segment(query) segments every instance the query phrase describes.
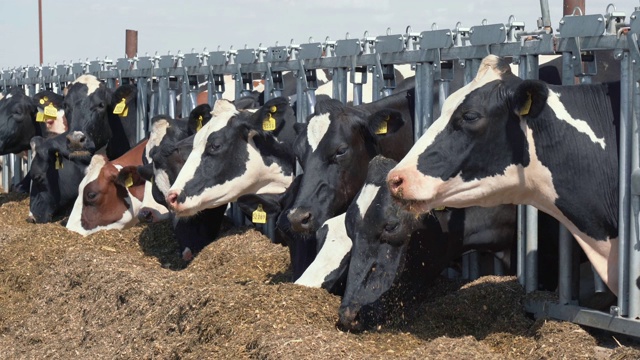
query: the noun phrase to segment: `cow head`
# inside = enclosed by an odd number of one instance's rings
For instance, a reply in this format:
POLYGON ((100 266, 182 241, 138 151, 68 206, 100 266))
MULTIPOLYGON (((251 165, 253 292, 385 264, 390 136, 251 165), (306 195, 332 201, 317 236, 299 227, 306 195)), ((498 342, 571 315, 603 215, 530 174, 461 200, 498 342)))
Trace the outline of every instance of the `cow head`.
POLYGON ((122 166, 109 161, 103 154, 94 155, 78 188, 78 195, 66 226, 68 229, 84 235, 88 235, 101 230, 126 228, 137 223, 137 211, 139 210, 144 189, 144 181, 137 173, 137 165, 122 166))
POLYGON ((283 193, 293 180, 293 157, 285 146, 279 143, 273 135, 263 129, 263 120, 255 112, 239 110, 230 102, 223 100, 217 100, 212 111, 212 119, 195 135, 192 151, 167 196, 167 203, 179 217, 191 216, 203 209, 216 207, 236 200, 239 196, 250 193, 283 193))
POLYGON ((418 141, 407 155, 388 175, 389 185, 393 195, 399 198, 411 201, 409 205, 412 210, 422 212, 441 206, 464 207, 474 205, 490 206, 502 203, 522 202, 522 194, 513 191, 520 186, 525 187, 523 169, 530 165, 530 153, 522 119, 527 116, 537 116, 545 105, 548 94, 547 86, 543 82, 529 81, 524 82, 512 74, 507 62, 494 56, 490 56, 484 59, 474 80, 451 95, 444 103, 442 114, 418 141))
POLYGON ((377 323, 384 317, 386 310, 402 300, 395 297, 401 295, 397 286, 401 284, 415 292, 438 275, 450 260, 450 240, 444 233, 436 216, 429 214, 417 217, 401 208, 392 198, 386 186, 386 174, 396 163, 392 160, 381 157, 375 157, 370 164, 366 183, 348 209, 345 222, 347 233, 353 241, 346 288, 340 310, 340 324, 348 330, 359 330, 377 323))
POLYGON ((109 121, 119 121, 117 114, 113 114, 113 92, 94 77, 87 75, 83 75, 70 86, 65 101, 72 109, 72 116, 67 137, 67 146, 70 159, 88 162, 93 154, 107 144, 113 133, 109 121))
POLYGON ((38 131, 34 123, 36 112, 36 107, 34 102, 30 97, 26 96, 22 90, 18 88, 13 88, 4 98, 0 99, 0 154, 18 153, 28 149, 30 145, 29 141, 38 131))
POLYGON ((65 135, 59 135, 52 138, 45 139, 38 136, 32 138, 31 143, 33 158, 30 170, 32 181, 30 193, 30 213, 28 221, 36 223, 43 223, 52 221, 53 216, 73 204, 78 194, 78 186, 83 177, 85 166, 70 161, 62 156, 62 150, 66 145, 65 135))
POLYGON ((393 110, 383 110, 370 114, 353 107, 346 106, 335 100, 319 103, 307 126, 301 130, 295 142, 295 153, 305 173, 305 177, 292 208, 287 215, 294 231, 313 233, 326 220, 345 211, 351 201, 364 182, 369 160, 379 153, 378 139, 392 135, 404 126, 404 121, 400 112, 393 110))

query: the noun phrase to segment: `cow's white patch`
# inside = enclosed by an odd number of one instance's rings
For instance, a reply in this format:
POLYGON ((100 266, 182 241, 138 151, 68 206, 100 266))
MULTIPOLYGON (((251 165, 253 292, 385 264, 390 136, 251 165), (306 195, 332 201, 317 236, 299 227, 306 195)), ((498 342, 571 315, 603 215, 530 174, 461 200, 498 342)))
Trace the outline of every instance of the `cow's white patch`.
POLYGON ((153 221, 155 222, 164 220, 169 218, 169 214, 168 209, 164 206, 156 202, 153 196, 152 191, 153 184, 148 181, 145 183, 143 200, 141 206, 141 210, 145 209, 151 211, 153 214, 153 221))
POLYGON ((14 95, 10 93, 6 95, 7 96, 3 98, 8 99, 9 99, 14 95))
POLYGON ((87 86, 88 90, 87 95, 90 95, 98 89, 101 83, 100 82, 94 75, 90 75, 86 74, 78 77, 73 83, 73 84, 78 83, 84 84, 87 86))
POLYGON ((167 130, 170 126, 169 122, 165 119, 159 119, 154 122, 150 132, 149 138, 145 148, 145 155, 148 163, 152 163, 152 160, 150 156, 150 153, 152 149, 160 145, 160 143, 166 134, 167 130))
POLYGON ((295 284, 317 288, 321 287, 328 275, 339 268, 341 262, 348 254, 352 247, 352 241, 347 234, 345 224, 346 214, 342 214, 326 221, 322 226, 328 226, 327 235, 322 248, 311 265, 305 271, 300 278, 295 281, 295 284))
POLYGON ((85 175, 78 187, 78 197, 77 197, 72 210, 67 221, 66 228, 70 230, 81 234, 85 236, 89 234, 86 229, 82 228, 81 220, 83 204, 83 195, 84 189, 88 183, 95 180, 99 175, 102 168, 106 163, 106 158, 101 155, 94 155, 85 171, 85 175))
POLYGON ((159 169, 155 169, 154 167, 154 181, 159 190, 160 190, 165 197, 168 193, 171 186, 168 175, 165 170, 159 169))
MULTIPOLYGON (((279 194, 284 192, 289 186, 293 179, 293 175, 286 175, 280 165, 274 162, 270 166, 266 166, 255 145, 251 136, 247 145, 247 149, 249 156, 246 166, 246 171, 240 176, 222 183, 206 188, 199 194, 187 196, 185 201, 176 208, 176 213, 178 217, 191 216, 204 209, 216 207, 234 201, 239 197, 246 194, 279 194)), ((176 192, 180 193, 184 189, 184 185, 193 175, 186 179, 183 178, 184 183, 178 184, 178 179, 171 188, 170 192, 176 192)), ((179 180, 182 176, 187 164, 185 164, 178 177, 179 180)), ((196 161, 200 164, 200 156, 196 161)), ((191 159, 192 152, 187 161, 191 159)))
POLYGON ((307 128, 307 137, 308 143, 311 147, 313 152, 316 150, 320 142, 325 135, 330 125, 329 113, 315 116, 310 119, 307 128))
MULTIPOLYGON (((65 117, 65 112, 62 108, 56 112, 58 113, 57 114, 56 119, 51 122, 52 123, 47 122, 46 125, 48 132, 54 134, 60 134, 66 131, 67 131, 67 125, 65 117)), ((40 110, 39 108, 39 112, 41 112, 40 110)))
POLYGON ((366 213, 372 202, 378 193, 380 187, 376 185, 370 184, 366 184, 360 191, 357 200, 356 198, 356 203, 360 212, 361 218, 364 218, 366 213))
POLYGON ((598 138, 593 131, 586 121, 578 119, 574 119, 568 112, 565 106, 560 100, 560 98, 558 94, 550 90, 549 93, 547 103, 551 108, 559 119, 564 121, 575 128, 578 131, 587 135, 590 139, 593 142, 600 145, 604 151, 606 146, 604 138, 598 138))

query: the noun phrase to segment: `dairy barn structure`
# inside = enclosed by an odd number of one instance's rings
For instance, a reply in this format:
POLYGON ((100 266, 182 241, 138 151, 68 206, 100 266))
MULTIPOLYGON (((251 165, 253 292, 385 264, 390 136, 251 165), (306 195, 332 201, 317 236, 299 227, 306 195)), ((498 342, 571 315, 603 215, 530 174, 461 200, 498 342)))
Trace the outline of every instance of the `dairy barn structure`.
MULTIPOLYGON (((512 16, 506 23, 488 24, 484 21, 477 26, 440 29, 434 24, 431 29, 420 31, 407 27, 405 32, 373 36, 365 32, 364 37, 315 42, 247 48, 122 58, 112 61, 108 59, 49 66, 4 69, 0 74, 0 90, 4 93, 13 88, 22 88, 29 96, 46 89, 59 93, 80 75, 93 74, 113 90, 119 84, 136 84, 138 91, 137 140, 148 135, 149 119, 158 114, 187 117, 197 103, 196 97, 206 87, 209 105, 224 97, 238 98, 253 91, 256 84, 264 85, 264 101, 284 94, 286 73, 294 74, 295 92, 288 97, 295 105, 297 121, 304 122, 313 112, 321 74, 325 69, 332 75, 331 96, 345 103, 359 104, 365 101, 374 101, 390 94, 397 86, 395 68, 410 65, 416 78, 415 139, 419 138, 438 115, 442 100, 455 89, 456 77, 466 84, 473 80, 482 59, 491 54, 511 59, 520 78, 536 79, 542 57, 557 55, 561 57, 562 85, 597 82, 600 58, 613 58, 619 65, 620 95, 619 200, 619 284, 617 304, 607 313, 577 306, 574 269, 577 264, 572 254, 573 239, 566 229, 561 229, 558 301, 531 300, 525 305, 527 310, 537 316, 545 316, 624 334, 640 337, 640 151, 638 128, 640 112, 640 9, 618 9, 612 4, 603 13, 583 14, 578 7, 555 24, 550 24, 547 1, 541 1, 543 16, 535 30, 528 30, 512 16), (362 96, 367 86, 371 87, 371 100, 362 96)), ((537 257, 537 209, 520 204, 518 218, 518 279, 527 292, 535 291, 538 280, 537 257)), ((4 155, 2 184, 5 191, 21 180, 31 164, 14 155, 4 155)), ((465 277, 477 277, 477 263, 471 254, 465 262, 465 277)), ((605 289, 596 277, 596 291, 605 289)))

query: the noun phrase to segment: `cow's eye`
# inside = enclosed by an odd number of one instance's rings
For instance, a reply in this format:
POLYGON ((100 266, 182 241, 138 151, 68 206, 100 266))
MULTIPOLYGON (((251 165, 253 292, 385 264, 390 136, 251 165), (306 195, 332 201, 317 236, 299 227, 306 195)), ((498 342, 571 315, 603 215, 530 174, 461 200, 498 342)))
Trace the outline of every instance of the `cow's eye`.
POLYGON ((385 224, 384 229, 384 231, 388 233, 392 233, 399 229, 399 223, 397 222, 392 222, 394 223, 389 223, 385 224))
POLYGON ((94 200, 97 196, 97 192, 89 192, 87 195, 87 199, 90 200, 94 200))
POLYGON ((336 151, 335 155, 336 157, 340 157, 346 154, 348 150, 348 147, 346 146, 340 146, 336 151))
POLYGON ((472 122, 477 120, 482 116, 478 113, 473 111, 469 111, 469 112, 464 113, 462 117, 464 121, 468 122, 472 122))
POLYGON ((208 144, 208 152, 211 153, 217 152, 221 147, 221 144, 213 142, 208 144))

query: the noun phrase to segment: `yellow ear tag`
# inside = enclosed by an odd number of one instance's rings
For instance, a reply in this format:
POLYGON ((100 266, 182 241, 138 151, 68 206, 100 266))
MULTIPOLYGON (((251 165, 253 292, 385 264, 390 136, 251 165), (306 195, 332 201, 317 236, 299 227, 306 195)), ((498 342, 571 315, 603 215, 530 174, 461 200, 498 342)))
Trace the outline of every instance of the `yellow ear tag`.
POLYGON ((446 207, 444 206, 436 208, 435 208, 432 210, 438 211, 442 211, 446 209, 446 207))
POLYGON ((40 99, 39 102, 41 105, 44 105, 46 101, 46 99, 48 98, 44 97, 40 99))
POLYGON ((202 126, 203 119, 202 115, 200 115, 197 120, 196 132, 200 131, 203 125, 202 126))
POLYGON ((266 212, 262 209, 262 204, 258 204, 258 206, 256 210, 252 213, 252 222, 254 223, 265 224, 267 220, 267 216, 266 212))
POLYGON ((58 152, 56 152, 55 155, 56 158, 55 163, 55 169, 58 170, 62 169, 63 168, 63 164, 58 152))
POLYGON ((123 98, 122 99, 115 107, 112 113, 120 116, 126 116, 128 112, 128 110, 126 104, 126 100, 127 99, 123 98))
POLYGON ((38 111, 38 113, 36 115, 36 122, 43 122, 45 121, 44 114, 43 112, 38 111))
POLYGON ((382 122, 380 124, 378 128, 375 132, 375 134, 386 134, 388 131, 388 122, 390 119, 390 117, 388 115, 385 120, 382 122))
POLYGON ((269 113, 269 117, 264 120, 263 121, 263 130, 268 131, 272 131, 276 129, 276 122, 275 118, 273 118, 271 113, 269 113))
POLYGON ((528 97, 527 100, 524 105, 519 114, 522 115, 526 115, 529 113, 532 103, 532 97, 530 92, 527 93, 528 97))
POLYGON ((57 108, 52 104, 48 104, 44 109, 44 116, 47 118, 56 118, 57 116, 57 108))
POLYGON ((129 175, 125 181, 125 187, 129 188, 129 187, 133 186, 133 179, 131 174, 129 174, 129 175))
POLYGON ((269 112, 273 114, 274 113, 277 111, 277 107, 275 106, 271 106, 269 112))

